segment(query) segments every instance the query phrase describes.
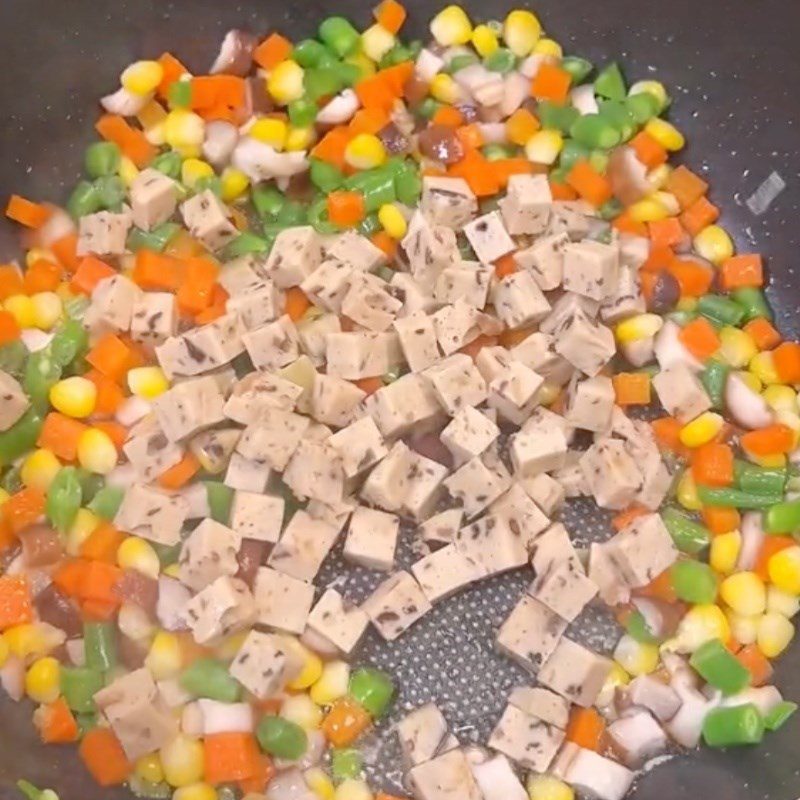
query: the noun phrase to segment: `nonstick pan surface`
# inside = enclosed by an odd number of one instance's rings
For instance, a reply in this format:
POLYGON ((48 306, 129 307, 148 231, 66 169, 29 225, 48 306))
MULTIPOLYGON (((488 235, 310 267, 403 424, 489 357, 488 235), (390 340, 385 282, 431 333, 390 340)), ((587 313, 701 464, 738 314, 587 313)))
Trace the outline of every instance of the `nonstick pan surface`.
MULTIPOLYGON (((539 0, 534 7, 547 30, 570 51, 599 63, 618 58, 630 79, 656 77, 666 83, 675 101, 670 116, 689 137, 686 161, 710 180, 713 201, 723 207, 723 223, 733 234, 741 251, 760 251, 768 260, 771 282, 769 295, 785 335, 800 335, 800 275, 794 270, 800 245, 800 152, 797 139, 800 132, 800 5, 789 0, 595 0, 539 0), (788 186, 765 215, 756 219, 743 202, 772 170, 781 174, 788 186)), ((118 0, 2 0, 0 7, 0 193, 3 201, 14 190, 39 199, 63 201, 80 174, 82 151, 91 138, 97 98, 115 88, 119 72, 131 61, 173 49, 194 71, 207 69, 226 30, 242 26, 261 34, 278 27, 295 39, 311 33, 316 23, 329 13, 347 14, 363 25, 369 17, 372 0, 278 3, 273 0, 118 0)), ((504 575, 443 604, 392 647, 369 637, 360 656, 394 673, 401 687, 395 715, 430 699, 438 701, 462 742, 483 740, 503 707, 508 689, 526 678, 492 649, 493 630, 512 608, 527 578, 504 575)), ((701 750, 653 768, 636 783, 635 800, 691 800, 706 796, 730 800, 793 800, 800 795, 800 714, 761 747, 725 752, 701 750)), ((30 720, 31 706, 0 701, 0 800, 19 797, 13 783, 20 777, 59 791, 62 800, 90 800, 129 796, 97 787, 80 766, 73 748, 39 747, 30 720)), ((390 735, 386 734, 370 743, 372 785, 398 788, 398 758, 390 735)), ((608 518, 587 503, 575 503, 564 520, 579 543, 609 536, 608 518)), ((613 646, 613 626, 607 616, 594 614, 580 620, 574 633, 598 649, 613 646)), ((800 699, 800 646, 796 646, 778 662, 777 683, 789 699, 800 699)), ((359 600, 376 582, 374 576, 333 561, 321 577, 327 581, 344 572, 347 593, 359 600)), ((425 22, 440 5, 420 0, 406 0, 413 34, 423 36, 425 22)), ((475 17, 502 19, 512 3, 465 1, 475 17)), ((17 255, 16 233, 4 220, 0 226, 0 262, 17 255)))

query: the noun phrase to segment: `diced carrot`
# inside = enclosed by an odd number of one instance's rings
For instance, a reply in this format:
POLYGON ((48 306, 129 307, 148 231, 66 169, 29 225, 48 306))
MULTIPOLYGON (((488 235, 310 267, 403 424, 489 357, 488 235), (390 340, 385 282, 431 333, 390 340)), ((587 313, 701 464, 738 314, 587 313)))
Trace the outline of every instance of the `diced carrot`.
POLYGON ((537 117, 528 110, 524 108, 520 108, 511 115, 506 121, 505 125, 507 138, 513 143, 520 146, 524 146, 530 139, 541 127, 540 123, 537 117))
POLYGON ((11 495, 2 507, 3 517, 8 522, 13 533, 18 533, 36 522, 43 516, 45 509, 45 495, 40 489, 33 487, 25 487, 11 495))
POLYGON ((643 129, 629 141, 629 145, 633 148, 638 160, 650 170, 665 163, 668 158, 668 152, 657 140, 645 131, 643 129))
POLYGON ((763 263, 760 254, 736 254, 722 263, 720 270, 722 286, 727 292, 744 287, 761 287, 764 283, 763 263))
POLYGON ((388 113, 385 109, 376 107, 359 109, 351 120, 348 126, 350 133, 354 136, 360 133, 376 134, 388 124, 390 117, 388 113))
POLYGON ((86 357, 87 362, 103 375, 118 383, 122 380, 130 366, 134 357, 131 349, 116 334, 108 333, 98 340, 90 350, 86 357))
POLYGON ((60 459, 66 461, 74 461, 77 456, 77 444, 80 437, 89 427, 80 421, 66 416, 56 411, 51 411, 45 418, 37 440, 37 446, 50 450, 60 459))
POLYGON ((670 246, 651 246, 647 259, 642 265, 641 270, 645 272, 660 272, 669 267, 675 260, 675 254, 673 250, 670 246))
POLYGON ((62 593, 74 598, 78 598, 87 570, 88 562, 83 559, 72 559, 61 562, 54 572, 52 577, 53 583, 62 593))
POLYGON ((25 293, 24 278, 19 268, 14 265, 0 265, 0 302, 11 296, 25 293))
POLYGON ((335 166, 343 170, 345 166, 345 149, 353 135, 345 125, 333 128, 324 135, 311 151, 312 156, 335 166))
POLYGON ((342 191, 331 192, 327 198, 327 205, 328 217, 332 223, 345 227, 354 226, 363 220, 366 214, 363 193, 356 191, 342 191))
POLYGON ((641 505, 635 503, 614 516, 611 523, 613 528, 617 531, 621 531, 638 518, 650 513, 650 510, 641 505))
POLYGON ((293 48, 292 43, 287 39, 278 33, 272 33, 257 46, 253 53, 253 58, 259 66, 267 70, 271 70, 279 63, 289 58, 293 48))
POLYGON ((683 226, 691 236, 695 236, 703 229, 717 221, 720 215, 719 209, 704 196, 696 200, 680 214, 679 218, 683 226))
POLYGON ((398 247, 398 242, 390 236, 384 231, 377 231, 370 237, 370 241, 384 253, 390 261, 393 261, 397 253, 398 247))
POLYGON ((674 195, 678 201, 682 210, 687 209, 708 191, 708 184, 696 174, 683 165, 679 165, 669 175, 665 185, 666 191, 674 195))
POLYGON ((554 200, 572 201, 578 199, 578 194, 568 183, 560 181, 556 181, 549 179, 549 185, 552 196, 554 200))
POLYGON ((200 469, 200 464, 196 457, 189 451, 186 451, 179 462, 158 476, 157 481, 163 488, 171 490, 177 490, 187 484, 200 469))
POLYGON ((113 268, 98 258, 90 255, 82 258, 77 270, 73 275, 70 284, 71 291, 84 294, 90 296, 100 281, 106 278, 117 274, 113 268))
POLYGON ((116 413, 120 406, 125 401, 125 394, 123 390, 117 382, 111 378, 103 374, 96 369, 91 369, 84 374, 84 377, 91 381, 96 386, 97 393, 95 404, 95 414, 101 416, 111 416, 116 413))
POLYGON ((214 287, 219 271, 218 265, 209 259, 198 257, 194 257, 186 260, 184 275, 176 296, 179 309, 183 315, 191 315, 198 314, 211 305, 214 287))
POLYGON ((792 537, 769 535, 765 536, 760 548, 753 571, 766 582, 770 580, 768 566, 769 562, 773 555, 783 550, 796 545, 796 541, 792 537))
POLYGON ((99 622, 112 620, 115 616, 119 607, 119 603, 94 600, 87 600, 82 602, 80 606, 82 614, 85 620, 99 622))
POLYGON ((567 175, 567 182, 578 194, 582 198, 596 207, 601 206, 612 197, 612 188, 608 179, 596 171, 586 159, 579 159, 573 166, 567 175))
POLYGON ((77 253, 78 237, 76 233, 69 233, 54 241, 50 246, 50 250, 56 257, 58 261, 67 272, 74 273, 77 269, 81 260, 77 253))
POLYGON ((346 696, 335 701, 323 721, 321 729, 330 743, 336 747, 344 747, 353 743, 371 724, 371 718, 367 711, 356 701, 350 697, 346 696))
POLYGON ((403 96, 406 85, 414 73, 414 61, 405 61, 381 70, 376 74, 381 77, 385 83, 387 89, 395 98, 399 98, 403 96))
POLYGON ((781 335, 771 323, 770 321, 763 317, 759 317, 750 321, 744 326, 743 330, 750 335, 759 350, 771 350, 777 347, 781 341, 781 335))
POLYGON ((92 426, 104 432, 111 440, 118 452, 121 452, 123 446, 127 440, 128 436, 128 430, 126 427, 115 420, 99 420, 93 420, 92 426))
POLYGON ((2 345, 18 340, 21 334, 21 330, 14 316, 9 312, 5 310, 0 310, 0 345, 2 345))
POLYGON ((176 58, 170 52, 165 52, 159 57, 158 61, 162 68, 163 72, 162 79, 157 90, 158 95, 163 99, 167 99, 170 86, 184 75, 188 74, 187 68, 176 58))
POLYGON ((190 107, 203 117, 207 119, 225 119, 230 121, 230 111, 239 108, 245 104, 246 90, 244 79, 238 76, 218 74, 214 75, 195 77, 191 79, 191 100, 190 107))
POLYGON ((359 81, 353 88, 361 103, 364 108, 380 108, 390 112, 395 100, 402 97, 406 82, 413 72, 413 65, 410 61, 380 71, 359 81))
POLYGON ((712 270, 705 265, 686 259, 679 259, 675 258, 667 269, 678 282, 681 292, 681 297, 699 297, 709 292, 713 276, 712 270))
POLYGON ((391 33, 396 35, 400 30, 406 19, 407 15, 406 9, 396 0, 383 0, 373 9, 373 14, 378 24, 391 33))
POLYGON ((54 701, 40 707, 34 714, 34 722, 38 730, 42 742, 48 744, 57 744, 77 741, 79 737, 79 729, 75 718, 63 697, 59 697, 54 701))
POLYGON ((8 218, 26 227, 35 229, 41 227, 51 215, 51 211, 47 206, 30 201, 18 195, 11 195, 8 202, 5 213, 8 218))
POLYGON ((677 596, 674 589, 671 574, 669 568, 654 578, 649 584, 634 591, 635 595, 661 600, 668 603, 673 603, 677 602, 677 596))
POLYGON ((204 753, 204 778, 207 783, 214 785, 253 778, 260 770, 260 751, 254 735, 248 732, 223 732, 205 735, 203 743, 204 753))
POLYGON ((761 652, 757 645, 754 643, 742 647, 735 655, 736 659, 744 666, 746 667, 751 676, 751 685, 755 687, 762 686, 769 682, 773 673, 773 669, 770 662, 761 652))
POLYGON ((436 111, 431 120, 432 124, 450 128, 457 128, 464 124, 464 119, 462 114, 457 107, 447 105, 442 105, 436 111))
POLYGON ((123 117, 115 115, 108 114, 101 117, 96 124, 95 128, 102 138, 118 145, 125 156, 131 159, 137 167, 141 169, 149 164, 157 154, 157 148, 148 141, 142 131, 131 127, 123 117))
POLYGON ((462 126, 456 130, 456 135, 459 140, 466 149, 480 149, 485 143, 483 135, 479 127, 474 123, 462 126))
POLYGON ((655 221, 648 223, 649 235, 652 247, 663 247, 670 248, 680 244, 685 238, 685 232, 679 220, 675 217, 669 217, 662 220, 655 221))
POLYGON ((119 548, 126 536, 107 521, 101 521, 94 529, 80 547, 80 556, 89 560, 102 561, 112 564, 116 563, 116 555, 119 548))
POLYGON ((461 177, 466 181, 477 197, 489 197, 497 194, 500 188, 500 183, 497 175, 493 169, 493 165, 477 150, 470 150, 465 155, 463 159, 450 167, 447 174, 453 177, 461 177))
POLYGON ((295 322, 302 318, 305 313, 311 305, 310 301, 303 291, 298 287, 291 287, 286 291, 285 304, 285 313, 295 322))
POLYGON ((27 577, 23 575, 8 575, 0 577, 0 631, 4 631, 11 627, 22 624, 32 622, 34 618, 31 592, 27 577))
POLYGON ((776 347, 773 351, 773 358, 776 371, 781 381, 785 383, 793 384, 800 383, 800 343, 791 341, 793 342, 784 342, 776 347))
POLYGON ((372 394, 384 387, 385 385, 381 378, 373 376, 354 380, 352 382, 355 386, 368 395, 372 394))
POLYGON ((741 516, 737 509, 729 507, 719 506, 704 506, 701 513, 704 523, 713 535, 718 535, 730 532, 738 529, 741 522, 741 516))
POLYGON ((32 264, 26 271, 24 277, 24 287, 27 294, 35 294, 39 292, 53 291, 60 285, 62 274, 62 268, 58 265, 43 259, 39 259, 32 264))
POLYGON ((668 416, 655 419, 651 422, 651 426, 658 445, 661 450, 669 451, 677 454, 681 454, 685 452, 685 447, 681 442, 679 436, 682 426, 678 420, 668 416))
POLYGON ((540 166, 533 163, 527 159, 522 157, 501 159, 491 162, 494 170, 497 182, 502 189, 506 188, 511 177, 515 175, 528 175, 540 171, 540 166))
POLYGON ((633 219, 627 209, 612 220, 612 227, 621 232, 630 234, 635 236, 644 237, 648 236, 648 231, 646 223, 640 222, 633 219))
POLYGON ((204 325, 214 321, 226 313, 229 296, 227 292, 219 283, 215 283, 212 289, 211 304, 193 317, 196 325, 204 325))
POLYGON ((102 786, 109 786, 120 785, 126 781, 133 768, 115 734, 108 728, 95 728, 86 732, 79 745, 79 754, 84 764, 96 782, 102 786))
POLYGON ((740 437, 740 444, 744 451, 752 456, 762 457, 792 452, 795 445, 795 435, 793 430, 785 424, 777 423, 767 427, 747 432, 740 437))
POLYGON ((566 102, 571 84, 571 77, 570 73, 558 66, 544 61, 539 67, 532 81, 530 94, 538 100, 549 100, 556 103, 562 104, 566 102))
POLYGON ((480 335, 474 340, 460 349, 459 352, 468 355, 474 360, 476 359, 479 352, 485 347, 491 347, 497 345, 498 341, 498 336, 480 335))
POLYGON ((87 561, 82 584, 78 590, 80 598, 87 601, 96 601, 107 604, 115 604, 119 607, 120 601, 114 590, 116 584, 122 576, 122 570, 115 565, 101 561, 87 561))
POLYGON ((592 707, 584 708, 575 706, 572 710, 566 732, 566 740, 573 743, 582 748, 595 751, 600 751, 606 725, 602 716, 592 707))
POLYGON ((705 486, 720 488, 732 485, 734 478, 734 456, 732 448, 725 444, 720 444, 711 442, 694 449, 691 464, 692 474, 696 483, 705 486))
POLYGON ((183 262, 173 257, 145 249, 141 249, 136 252, 134 267, 130 277, 141 288, 147 290, 163 290, 174 291, 178 289, 183 278, 183 262))
POLYGON ((259 794, 263 794, 276 772, 275 766, 272 761, 266 754, 259 753, 259 761, 256 773, 251 777, 237 781, 237 784, 244 797, 252 793, 259 794))
POLYGON ((514 257, 515 253, 509 253, 494 262, 495 275, 500 279, 515 273, 520 269, 514 257))
POLYGON ((638 405, 648 405, 651 401, 651 389, 650 376, 645 372, 634 372, 630 373, 616 373, 612 379, 615 395, 616 403, 621 406, 638 405))
POLYGON ((678 338, 691 354, 701 361, 705 361, 717 352, 721 344, 718 334, 712 324, 705 317, 698 317, 681 328, 678 334, 678 338))

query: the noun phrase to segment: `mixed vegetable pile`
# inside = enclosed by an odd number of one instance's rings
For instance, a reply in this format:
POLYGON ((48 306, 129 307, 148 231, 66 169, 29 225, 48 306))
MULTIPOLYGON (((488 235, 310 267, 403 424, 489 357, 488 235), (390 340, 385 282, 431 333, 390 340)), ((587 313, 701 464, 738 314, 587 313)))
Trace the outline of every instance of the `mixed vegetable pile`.
MULTIPOLYGON (((497 649, 529 671, 532 685, 514 689, 485 749, 458 743, 435 704, 419 707, 397 724, 409 792, 420 800, 572 800, 576 791, 600 800, 621 800, 641 765, 673 744, 723 747, 758 743, 797 709, 771 683, 772 663, 790 644, 800 603, 799 342, 784 341, 770 319, 760 255, 736 253, 702 177, 668 160, 685 138, 663 115, 671 102, 662 84, 650 79, 628 86, 616 62, 599 68, 547 38, 530 10, 475 26, 459 6, 448 6, 432 19, 427 44, 398 38, 407 13, 396 0, 382 0, 363 33, 339 16, 324 20, 312 40, 229 31, 209 75, 195 76, 172 54, 130 65, 103 106, 81 180, 63 208, 12 196, 5 213, 23 227, 24 265, 0 265, 0 682, 11 699, 34 701, 33 722, 45 744, 75 742, 88 773, 103 786, 127 783, 137 796, 194 800, 266 795, 269 800, 399 800, 368 786, 358 739, 386 714, 396 693, 390 675, 350 663, 369 625, 390 643, 453 592, 508 570, 533 567, 533 581, 496 635, 497 649), (384 574, 374 594, 359 605, 313 580, 339 538, 345 560, 384 574), (568 498, 586 495, 614 513, 611 538, 579 550, 556 518, 568 498), (610 657, 594 653, 564 634, 591 601, 611 605, 624 631, 610 657), (414 537, 421 557, 406 570, 395 564, 398 537, 414 537)), ((56 796, 19 782, 30 798, 56 796)))

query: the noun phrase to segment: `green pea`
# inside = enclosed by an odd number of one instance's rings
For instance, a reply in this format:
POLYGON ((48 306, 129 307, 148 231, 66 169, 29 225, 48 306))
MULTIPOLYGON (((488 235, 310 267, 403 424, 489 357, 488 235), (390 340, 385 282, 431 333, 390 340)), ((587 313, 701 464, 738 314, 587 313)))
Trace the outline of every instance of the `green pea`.
POLYGON ((578 117, 570 128, 570 135, 578 142, 592 149, 609 149, 619 144, 621 137, 619 131, 600 114, 589 114, 578 117))
POLYGON ((333 778, 338 782, 348 779, 356 779, 362 774, 363 766, 363 758, 360 752, 353 748, 334 748, 331 753, 331 770, 333 778))
POLYGON ((62 375, 61 367, 53 357, 48 347, 40 351, 31 354, 26 365, 23 383, 23 387, 28 395, 33 406, 42 414, 46 414, 50 408, 49 393, 52 386, 59 381, 62 375))
POLYGON ((634 135, 637 129, 637 124, 635 119, 626 105, 622 102, 614 100, 602 100, 599 106, 599 113, 604 118, 619 131, 622 141, 627 141, 634 135))
POLYGON ((348 20, 340 16, 333 16, 326 19, 320 24, 318 33, 321 41, 340 58, 350 55, 357 49, 360 42, 360 35, 348 20))
POLYGON ((648 92, 641 92, 626 98, 624 102, 626 106, 638 124, 643 125, 659 113, 659 104, 657 98, 652 94, 648 92))
POLYGON ((114 486, 105 486, 97 491, 91 501, 88 503, 87 508, 95 514, 105 520, 113 520, 121 504, 124 497, 124 489, 114 486))
POLYGON ((289 120, 293 126, 300 128, 305 128, 311 126, 316 119, 317 113, 317 104, 306 98, 302 98, 289 104, 288 109, 289 120))
POLYGON ((186 691, 195 696, 230 703, 237 702, 241 696, 241 686, 230 674, 224 663, 213 658, 200 658, 192 662, 181 674, 179 680, 181 685, 186 691))
POLYGON ((256 729, 256 736, 262 749, 266 752, 277 757, 290 760, 296 760, 302 757, 308 746, 308 739, 304 730, 297 724, 277 716, 264 716, 256 729))
POLYGON ((101 208, 107 210, 115 212, 119 212, 126 197, 126 189, 120 177, 116 175, 98 177, 95 182, 101 208))
POLYGON ((484 59, 484 65, 487 70, 503 74, 511 72, 516 66, 517 59, 511 51, 506 48, 499 47, 484 59))
POLYGON ((418 116, 424 119, 432 119, 441 106, 441 103, 431 97, 426 97, 415 109, 418 116))
POLYGON ((595 171, 601 174, 605 173, 607 169, 609 160, 609 153, 604 150, 596 149, 591 152, 589 158, 589 164, 595 171))
POLYGON ((182 108, 188 108, 191 104, 191 82, 187 80, 177 80, 170 84, 167 93, 168 104, 171 109, 182 108))
POLYGON ((67 202, 67 209, 71 216, 76 219, 89 215, 101 210, 102 204, 100 194, 96 185, 87 181, 81 181, 76 185, 67 202))
POLYGON ((559 166, 568 171, 571 170, 575 163, 580 160, 588 159, 591 152, 591 150, 583 145, 571 139, 567 139, 565 142, 559 157, 559 166))
POLYGON ((345 87, 351 87, 362 78, 362 73, 361 68, 357 65, 344 62, 335 62, 330 68, 339 80, 341 85, 345 87))
POLYGON ((62 467, 48 488, 46 497, 45 510, 46 515, 51 524, 60 532, 66 532, 72 524, 82 503, 82 488, 75 467, 62 467))
POLYGON ((593 65, 587 60, 581 57, 575 56, 567 56, 562 59, 561 67, 571 75, 573 85, 579 85, 589 76, 593 69, 593 65))
POLYGON ((610 221, 617 217, 622 212, 623 207, 620 201, 616 198, 612 197, 598 209, 599 216, 603 219, 610 221))
POLYGON ((710 604, 715 602, 717 594, 717 579, 713 570, 706 564, 693 560, 684 560, 676 562, 671 568, 670 576, 674 590, 678 598, 686 602, 697 604, 710 604))
POLYGON ((330 53, 325 46, 316 40, 312 39, 304 39, 293 48, 292 57, 298 64, 304 68, 310 68, 317 67, 322 59, 326 56, 330 56, 330 53))
POLYGON ((86 149, 85 156, 85 168, 88 175, 93 178, 116 174, 121 158, 121 152, 118 146, 112 142, 95 142, 86 149))
POLYGON ((179 179, 183 160, 178 152, 171 150, 160 154, 151 162, 151 167, 174 179, 179 179))
POLYGON ((489 161, 505 160, 511 157, 511 152, 509 148, 500 144, 488 144, 483 147, 481 151, 485 158, 489 161))

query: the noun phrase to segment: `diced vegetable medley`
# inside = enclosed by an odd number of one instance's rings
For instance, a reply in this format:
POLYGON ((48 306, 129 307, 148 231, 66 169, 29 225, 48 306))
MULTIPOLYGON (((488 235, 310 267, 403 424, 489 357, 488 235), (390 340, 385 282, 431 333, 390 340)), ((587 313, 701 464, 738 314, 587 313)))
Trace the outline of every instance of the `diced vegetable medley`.
MULTIPOLYGON (((547 36, 531 10, 478 24, 456 5, 435 15, 424 43, 401 38, 406 11, 397 0, 381 0, 363 31, 337 15, 321 22, 316 37, 292 43, 282 32, 229 31, 208 74, 195 75, 171 52, 129 65, 102 107, 80 180, 62 207, 11 196, 5 214, 24 228, 24 259, 0 267, 0 682, 9 698, 33 702, 33 722, 45 744, 75 743, 87 771, 102 787, 127 783, 139 797, 208 800, 244 795, 272 800, 399 800, 397 790, 421 800, 622 800, 640 767, 672 745, 722 747, 759 743, 797 709, 772 683, 773 663, 792 642, 800 600, 800 342, 785 341, 772 322, 761 255, 736 252, 703 177, 669 161, 685 138, 665 117, 671 98, 657 79, 628 82, 618 62, 594 65, 547 36), (495 635, 497 651, 528 672, 481 748, 460 744, 437 705, 417 707, 397 723, 406 787, 366 776, 362 736, 384 720, 402 687, 358 656, 364 634, 394 642, 447 597, 501 573, 530 568, 533 580, 495 635), (360 604, 314 579, 334 547, 350 562, 382 575, 373 594, 360 604), (607 540, 579 549, 559 517, 563 505, 583 495, 614 515, 607 540), (622 632, 612 653, 595 653, 564 633, 590 603, 613 608, 622 632), (414 539, 418 561, 405 564, 396 553, 399 539, 414 539)), ((19 781, 30 800, 57 800, 56 793, 19 781)))

